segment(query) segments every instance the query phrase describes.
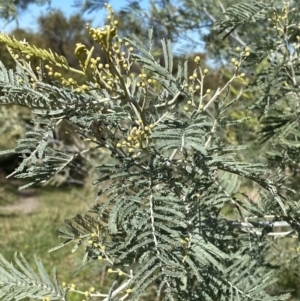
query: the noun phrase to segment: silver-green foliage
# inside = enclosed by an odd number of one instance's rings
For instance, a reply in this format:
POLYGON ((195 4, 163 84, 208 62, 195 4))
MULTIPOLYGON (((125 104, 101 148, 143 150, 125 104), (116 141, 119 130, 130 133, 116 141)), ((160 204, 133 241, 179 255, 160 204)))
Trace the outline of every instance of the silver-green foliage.
POLYGON ((21 300, 27 298, 41 299, 46 296, 51 298, 51 300, 65 300, 65 294, 59 284, 55 268, 53 270, 53 281, 48 275, 41 261, 35 256, 35 261, 38 273, 34 271, 23 256, 22 254, 15 254, 14 259, 15 265, 9 262, 0 254, 0 281, 1 289, 0 298, 3 300, 21 300))
MULTIPOLYGON (((202 95, 194 97, 184 84, 189 83, 187 65, 179 66, 177 75, 172 74, 173 60, 171 42, 162 41, 163 63, 159 63, 153 56, 149 48, 133 35, 127 39, 135 49, 135 61, 143 66, 157 82, 160 88, 149 93, 137 85, 137 79, 124 78, 123 85, 116 86, 114 91, 126 91, 125 96, 119 97, 109 91, 97 87, 79 94, 70 89, 57 84, 45 84, 38 81, 33 89, 24 70, 8 71, 1 65, 0 84, 5 90, 1 99, 2 103, 25 105, 38 115, 37 122, 43 125, 41 129, 27 133, 26 139, 20 139, 14 152, 24 155, 24 161, 15 172, 18 176, 32 179, 32 183, 42 182, 73 162, 74 157, 49 147, 48 142, 60 121, 67 120, 80 128, 79 133, 85 137, 92 137, 96 148, 104 148, 110 151, 113 163, 99 164, 97 179, 94 184, 102 184, 97 197, 105 195, 107 200, 95 205, 89 214, 80 213, 72 220, 66 221, 66 229, 59 230, 64 242, 53 250, 75 241, 74 251, 81 246, 85 246, 84 262, 102 258, 111 264, 112 269, 126 271, 128 279, 116 289, 112 284, 111 291, 93 295, 108 300, 138 300, 152 284, 156 287, 160 300, 286 300, 289 295, 269 296, 265 289, 276 281, 270 264, 265 257, 271 243, 269 237, 275 222, 283 221, 293 229, 290 233, 297 232, 299 228, 284 191, 284 176, 273 173, 263 164, 252 164, 238 160, 236 154, 241 148, 224 144, 220 138, 221 130, 232 123, 227 114, 227 109, 239 100, 240 95, 230 99, 230 82, 216 91, 206 102, 202 95), (141 150, 129 151, 116 145, 116 140, 128 138, 134 127, 141 123, 155 125, 147 139, 143 139, 141 150), (257 190, 258 197, 254 200, 241 188, 243 181, 250 181, 257 190), (93 122, 100 122, 107 134, 104 140, 93 131, 93 122), (190 110, 184 110, 179 99, 193 100, 190 110), (233 216, 223 216, 222 211, 226 205, 233 208, 233 216), (126 293, 122 290, 130 288, 126 293)), ((26 296, 41 299, 47 295, 54 299, 64 300, 68 294, 68 286, 63 292, 56 281, 50 281, 38 260, 37 264, 41 275, 41 281, 22 258, 15 257, 19 272, 1 257, 0 290, 3 300, 19 299, 26 296), (39 291, 34 285, 41 282, 39 291), (18 285, 21 280, 25 285, 18 285)), ((242 16, 223 26, 238 26, 244 16, 244 22, 257 20, 248 17, 259 6, 242 5, 231 9, 242 16)), ((255 13, 253 18, 262 16, 255 13)), ((150 44, 152 35, 149 31, 150 44)))

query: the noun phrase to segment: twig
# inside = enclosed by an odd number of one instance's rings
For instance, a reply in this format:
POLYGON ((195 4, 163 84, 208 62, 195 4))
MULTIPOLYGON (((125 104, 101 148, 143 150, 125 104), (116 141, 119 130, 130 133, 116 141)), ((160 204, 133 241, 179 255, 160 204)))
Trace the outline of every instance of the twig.
MULTIPOLYGON (((244 47, 248 46, 247 45, 240 37, 236 32, 232 32, 234 33, 230 36, 234 39, 241 45, 244 47)), ((207 11, 208 10, 204 7, 203 11, 212 22, 214 22, 217 20, 207 11)), ((225 12, 225 8, 224 8, 222 3, 219 0, 219 4, 223 12, 223 15, 225 12)), ((231 31, 228 29, 226 29, 225 32, 228 33, 231 31)))

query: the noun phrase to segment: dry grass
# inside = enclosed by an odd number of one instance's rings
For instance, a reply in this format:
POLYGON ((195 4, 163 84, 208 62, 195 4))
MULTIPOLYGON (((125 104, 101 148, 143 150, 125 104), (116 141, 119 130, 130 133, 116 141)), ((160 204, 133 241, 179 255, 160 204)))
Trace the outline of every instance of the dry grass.
MULTIPOLYGON (((70 219, 78 213, 86 213, 94 202, 94 195, 89 180, 85 188, 42 188, 36 189, 34 197, 38 200, 39 206, 29 213, 25 214, 22 211, 10 212, 10 214, 2 214, 1 220, 0 241, 0 249, 5 258, 11 260, 16 251, 22 252, 28 261, 33 263, 33 255, 36 254, 40 257, 49 272, 56 265, 60 281, 68 283, 75 283, 80 290, 87 291, 92 285, 102 291, 106 283, 107 276, 105 263, 99 262, 93 262, 84 267, 81 264, 84 252, 84 247, 78 249, 75 253, 71 253, 72 246, 70 245, 51 253, 46 252, 50 248, 60 244, 63 241, 58 238, 57 227, 63 227, 64 219, 70 219)), ((5 194, 0 192, 0 197, 4 199, 10 198, 9 206, 14 206, 12 200, 13 198, 17 204, 20 201, 12 191, 6 190, 5 194), (8 196, 10 192, 13 196, 8 196)), ((81 301, 85 297, 75 294, 71 294, 69 301, 81 301)))

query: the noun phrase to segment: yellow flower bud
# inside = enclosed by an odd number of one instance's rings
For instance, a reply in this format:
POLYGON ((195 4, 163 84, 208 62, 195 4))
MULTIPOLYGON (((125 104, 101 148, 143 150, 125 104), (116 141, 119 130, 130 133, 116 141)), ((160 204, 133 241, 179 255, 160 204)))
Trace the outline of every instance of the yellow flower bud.
POLYGON ((196 56, 194 60, 196 63, 199 63, 201 59, 200 56, 196 56))

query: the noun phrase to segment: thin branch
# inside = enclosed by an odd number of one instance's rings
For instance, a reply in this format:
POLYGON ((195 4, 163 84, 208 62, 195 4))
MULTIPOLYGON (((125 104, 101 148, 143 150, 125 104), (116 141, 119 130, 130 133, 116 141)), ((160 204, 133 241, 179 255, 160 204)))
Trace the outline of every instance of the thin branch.
MULTIPOLYGON (((239 33, 233 32, 231 36, 234 39, 242 46, 245 47, 247 46, 247 43, 242 40, 238 34, 239 33)), ((204 6, 203 10, 204 12, 210 20, 214 23, 216 20, 207 10, 204 6)), ((225 8, 224 8, 222 3, 219 0, 219 4, 223 12, 223 15, 225 12, 225 8)), ((225 32, 228 33, 230 32, 230 29, 226 29, 225 32)))

